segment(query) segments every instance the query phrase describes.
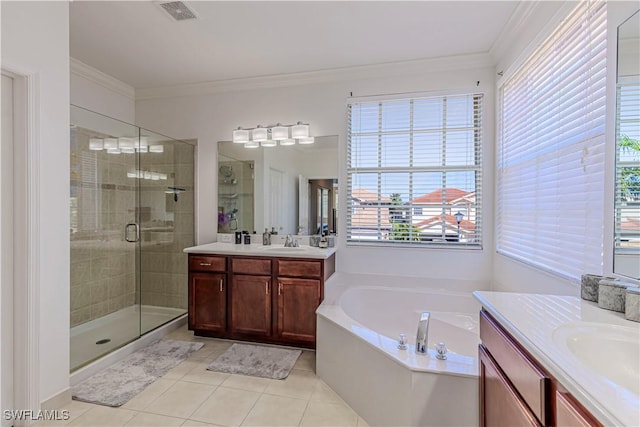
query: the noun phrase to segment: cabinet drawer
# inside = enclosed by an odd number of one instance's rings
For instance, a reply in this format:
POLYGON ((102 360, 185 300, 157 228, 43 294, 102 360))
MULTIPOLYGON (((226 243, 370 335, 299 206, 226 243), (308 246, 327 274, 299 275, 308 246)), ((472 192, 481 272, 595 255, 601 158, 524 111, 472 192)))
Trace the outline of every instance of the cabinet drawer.
POLYGON ((290 260, 279 259, 277 262, 278 263, 277 272, 278 276, 295 277, 299 277, 320 278, 322 273, 322 263, 319 261, 312 261, 290 260))
POLYGON ((550 380, 515 344, 503 329, 483 310, 480 314, 480 336, 483 343, 511 383, 542 425, 549 425, 548 414, 550 409, 546 403, 550 401, 549 391, 550 387, 550 380))
POLYGON ((271 276, 271 259, 238 258, 234 257, 235 258, 231 258, 231 269, 233 273, 238 274, 267 275, 271 276))
POLYGON ((189 260, 189 269, 192 271, 203 271, 222 272, 226 272, 226 257, 222 256, 193 255, 190 255, 189 260))

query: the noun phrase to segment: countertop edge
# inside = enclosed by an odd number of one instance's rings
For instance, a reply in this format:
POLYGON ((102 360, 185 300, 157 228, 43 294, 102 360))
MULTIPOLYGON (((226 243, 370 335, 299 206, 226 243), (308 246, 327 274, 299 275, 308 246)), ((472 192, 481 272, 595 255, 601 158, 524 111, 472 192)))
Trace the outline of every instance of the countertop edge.
POLYGON ((545 368, 549 373, 553 375, 558 382, 572 394, 574 398, 588 410, 604 425, 625 425, 623 421, 618 420, 617 417, 604 407, 600 402, 595 399, 579 384, 558 365, 533 343, 500 312, 488 299, 483 296, 481 291, 476 291, 472 294, 492 316, 545 368))
POLYGON ((215 242, 186 248, 182 252, 189 254, 210 254, 236 256, 249 256, 254 257, 277 258, 317 259, 322 259, 326 260, 336 253, 336 248, 324 248, 306 247, 301 251, 292 251, 290 252, 286 249, 280 250, 270 247, 274 249, 264 250, 262 245, 250 245, 215 242))

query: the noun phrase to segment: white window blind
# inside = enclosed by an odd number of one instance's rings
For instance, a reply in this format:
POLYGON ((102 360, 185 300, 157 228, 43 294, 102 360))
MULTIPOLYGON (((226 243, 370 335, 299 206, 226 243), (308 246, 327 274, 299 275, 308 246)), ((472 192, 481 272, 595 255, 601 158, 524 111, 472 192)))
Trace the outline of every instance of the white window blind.
POLYGON ((549 38, 504 82, 499 91, 499 133, 497 189, 497 248, 498 252, 566 277, 577 278, 584 272, 601 273, 603 244, 605 113, 606 77, 606 2, 581 1, 549 38))
POLYGON ((446 96, 414 97, 403 99, 353 101, 348 106, 348 135, 347 196, 348 200, 347 225, 347 243, 352 244, 442 245, 473 247, 481 247, 482 122, 483 94, 465 94, 446 96))

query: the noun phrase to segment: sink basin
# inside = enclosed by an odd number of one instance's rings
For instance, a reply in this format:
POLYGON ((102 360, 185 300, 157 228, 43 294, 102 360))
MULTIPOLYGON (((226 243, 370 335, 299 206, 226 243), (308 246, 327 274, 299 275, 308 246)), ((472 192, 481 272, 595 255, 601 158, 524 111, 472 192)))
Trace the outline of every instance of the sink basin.
POLYGON ((266 245, 268 246, 263 246, 262 245, 261 250, 272 251, 303 251, 307 249, 304 247, 287 247, 279 245, 266 245))
POLYGON ((640 333, 637 328, 622 326, 593 323, 581 322, 561 326, 555 329, 553 333, 554 343, 567 352, 580 363, 595 373, 604 377, 609 381, 630 391, 636 395, 640 395, 640 333))

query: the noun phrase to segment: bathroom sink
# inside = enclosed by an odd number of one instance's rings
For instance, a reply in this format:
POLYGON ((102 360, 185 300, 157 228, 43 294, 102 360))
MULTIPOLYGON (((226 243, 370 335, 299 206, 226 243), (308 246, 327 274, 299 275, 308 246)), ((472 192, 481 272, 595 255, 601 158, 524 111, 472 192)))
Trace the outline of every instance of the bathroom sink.
POLYGON ((269 246, 263 246, 262 245, 261 250, 272 251, 303 251, 307 249, 309 247, 288 247, 277 245, 271 245, 269 246))
POLYGON ((637 328, 622 326, 582 322, 560 326, 553 331, 553 339, 555 344, 595 374, 605 377, 609 381, 630 391, 636 395, 640 395, 640 333, 637 328))

